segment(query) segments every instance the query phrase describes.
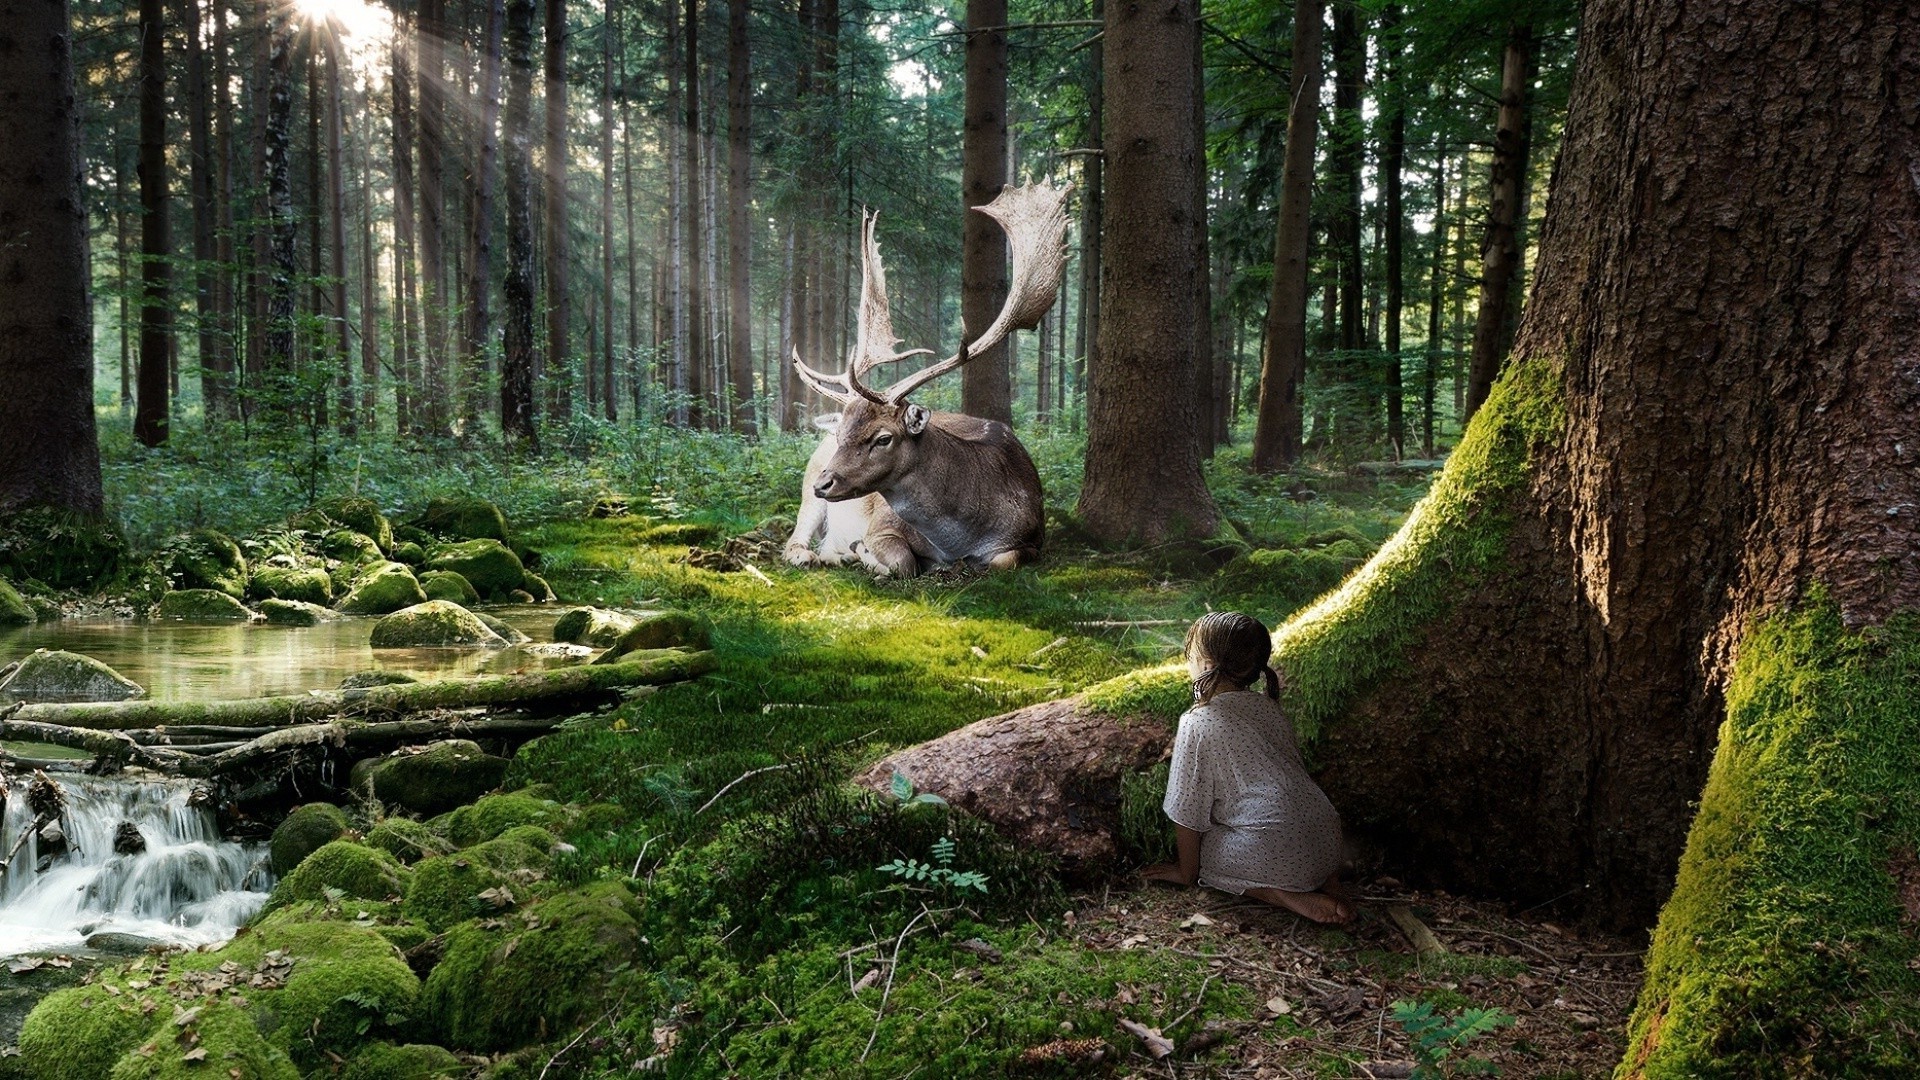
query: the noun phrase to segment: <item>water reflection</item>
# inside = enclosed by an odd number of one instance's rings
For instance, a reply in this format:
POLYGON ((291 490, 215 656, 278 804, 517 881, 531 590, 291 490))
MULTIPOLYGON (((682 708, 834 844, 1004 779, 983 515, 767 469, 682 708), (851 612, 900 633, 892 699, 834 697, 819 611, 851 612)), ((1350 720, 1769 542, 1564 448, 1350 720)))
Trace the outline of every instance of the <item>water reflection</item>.
MULTIPOLYGON (((580 658, 520 647, 505 649, 434 648, 374 650, 368 646, 375 619, 354 618, 308 627, 255 624, 113 619, 69 620, 17 628, 0 628, 0 664, 11 662, 38 648, 61 649, 95 657, 148 689, 150 701, 218 701, 293 694, 336 687, 347 675, 374 670, 401 673, 424 679, 537 671, 580 662, 580 658)), ((530 645, 551 642, 553 622, 568 608, 556 605, 517 605, 485 609, 534 639, 530 645)))

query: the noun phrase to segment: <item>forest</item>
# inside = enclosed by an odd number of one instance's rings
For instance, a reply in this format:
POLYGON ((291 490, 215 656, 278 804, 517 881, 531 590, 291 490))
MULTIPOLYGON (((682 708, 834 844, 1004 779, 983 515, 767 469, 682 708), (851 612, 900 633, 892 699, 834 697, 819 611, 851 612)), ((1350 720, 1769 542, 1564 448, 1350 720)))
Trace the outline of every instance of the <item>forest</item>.
POLYGON ((0 664, 0 1078, 611 1076, 1902 1077, 1920 1073, 1920 16, 1900 0, 1162 0, 984 0, 906 8, 848 0, 0 0, 0 664), (1216 678, 1199 629, 1227 610, 1258 618, 1287 752, 1334 813, 1338 870, 1321 885, 1225 888, 1219 844, 1175 815, 1216 678))

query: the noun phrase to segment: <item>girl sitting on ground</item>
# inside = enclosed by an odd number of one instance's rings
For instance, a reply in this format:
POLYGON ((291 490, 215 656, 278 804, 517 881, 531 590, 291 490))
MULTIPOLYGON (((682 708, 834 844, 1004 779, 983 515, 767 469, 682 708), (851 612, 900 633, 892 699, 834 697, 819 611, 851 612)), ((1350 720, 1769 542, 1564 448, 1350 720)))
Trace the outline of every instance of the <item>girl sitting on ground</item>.
POLYGON ((1146 867, 1145 877, 1185 885, 1199 884, 1284 907, 1319 923, 1345 923, 1353 917, 1353 908, 1341 895, 1337 874, 1343 848, 1338 813, 1304 768, 1291 723, 1278 704, 1279 676, 1269 664, 1272 646, 1267 627, 1240 612, 1212 612, 1191 626, 1184 645, 1197 704, 1180 718, 1163 809, 1176 825, 1178 862, 1146 867), (1264 675, 1265 695, 1249 688, 1264 675))

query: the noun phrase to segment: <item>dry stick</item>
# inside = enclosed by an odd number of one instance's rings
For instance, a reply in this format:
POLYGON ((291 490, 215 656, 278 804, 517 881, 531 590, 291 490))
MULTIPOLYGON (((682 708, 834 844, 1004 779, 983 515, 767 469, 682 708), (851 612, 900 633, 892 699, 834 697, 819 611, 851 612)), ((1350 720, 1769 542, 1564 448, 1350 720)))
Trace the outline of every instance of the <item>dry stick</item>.
POLYGON ((764 773, 786 769, 791 767, 796 763, 791 761, 774 765, 753 769, 736 778, 724 786, 694 813, 696 817, 703 813, 735 786, 750 778, 764 773))
POLYGON ((611 1015, 611 1009, 578 1034, 560 1051, 551 1057, 535 1080, 544 1080, 552 1066, 556 1062, 576 1045, 611 1015))
POLYGON ((888 974, 881 1001, 877 1010, 872 1032, 859 1060, 864 1063, 876 1039, 898 966, 900 951, 905 938, 922 918, 931 913, 923 904, 920 914, 916 915, 903 930, 897 939, 892 958, 888 961, 888 974))

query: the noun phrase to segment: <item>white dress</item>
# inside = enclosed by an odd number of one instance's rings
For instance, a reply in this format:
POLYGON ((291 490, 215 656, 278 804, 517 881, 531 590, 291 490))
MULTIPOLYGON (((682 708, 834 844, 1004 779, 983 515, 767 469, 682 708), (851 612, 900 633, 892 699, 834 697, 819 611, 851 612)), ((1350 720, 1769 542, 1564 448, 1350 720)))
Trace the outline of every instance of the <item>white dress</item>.
POLYGON ((1202 833, 1199 883, 1234 894, 1262 886, 1293 892, 1315 892, 1339 867, 1342 845, 1338 813, 1304 768, 1291 723, 1278 705, 1260 692, 1248 691, 1224 692, 1180 717, 1163 809, 1174 822, 1202 833))

